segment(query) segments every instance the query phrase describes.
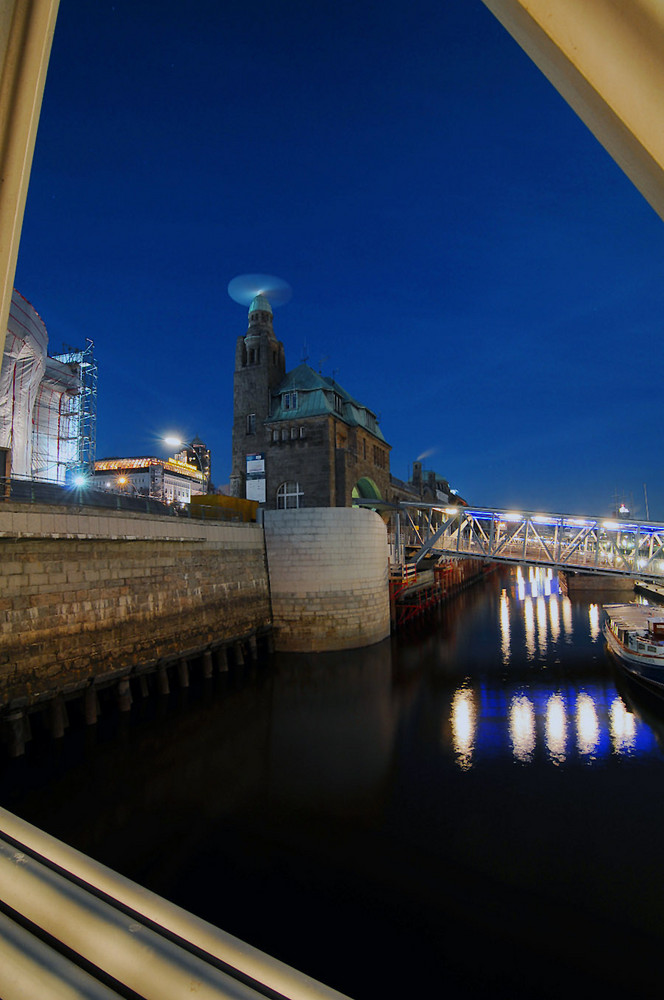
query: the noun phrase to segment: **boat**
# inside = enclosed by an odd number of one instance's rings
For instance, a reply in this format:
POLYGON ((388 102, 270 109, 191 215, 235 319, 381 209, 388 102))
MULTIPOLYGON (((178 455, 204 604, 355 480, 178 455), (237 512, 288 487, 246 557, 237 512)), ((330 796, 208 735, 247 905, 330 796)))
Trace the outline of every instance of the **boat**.
POLYGON ((610 651, 617 657, 621 667, 632 677, 646 687, 664 697, 664 608, 643 604, 629 603, 623 604, 604 605, 603 610, 606 616, 603 631, 610 651))

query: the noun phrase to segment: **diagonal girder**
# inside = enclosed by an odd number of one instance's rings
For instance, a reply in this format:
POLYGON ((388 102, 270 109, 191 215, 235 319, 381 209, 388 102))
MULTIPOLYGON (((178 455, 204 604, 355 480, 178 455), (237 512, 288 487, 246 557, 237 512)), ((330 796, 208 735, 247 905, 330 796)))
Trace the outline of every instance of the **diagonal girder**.
MULTIPOLYGON (((664 525, 638 521, 629 522, 573 515, 521 513, 494 508, 450 507, 423 504, 430 529, 436 528, 414 556, 416 563, 430 553, 500 562, 548 566, 574 571, 608 574, 645 579, 664 578, 664 525)), ((420 506, 415 503, 399 505, 403 508, 420 506)))

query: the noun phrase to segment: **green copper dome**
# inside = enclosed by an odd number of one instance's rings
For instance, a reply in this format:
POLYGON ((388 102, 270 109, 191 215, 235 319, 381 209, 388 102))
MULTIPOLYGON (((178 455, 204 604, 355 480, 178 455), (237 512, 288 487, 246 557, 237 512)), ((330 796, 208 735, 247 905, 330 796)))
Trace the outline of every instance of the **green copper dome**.
POLYGON ((249 308, 249 314, 250 314, 256 311, 262 311, 267 312, 272 316, 272 309, 268 300, 264 295, 260 293, 254 297, 249 308))

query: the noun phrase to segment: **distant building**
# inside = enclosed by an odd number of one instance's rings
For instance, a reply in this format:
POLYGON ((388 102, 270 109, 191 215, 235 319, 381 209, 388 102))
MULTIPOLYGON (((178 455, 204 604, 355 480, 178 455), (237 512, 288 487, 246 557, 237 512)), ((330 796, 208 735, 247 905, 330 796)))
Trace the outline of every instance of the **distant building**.
POLYGON ((170 504, 188 504, 193 495, 204 494, 207 490, 206 475, 193 465, 181 461, 176 458, 164 459, 153 457, 135 457, 133 458, 108 458, 95 462, 93 477, 96 487, 114 492, 125 493, 154 498, 170 504))
POLYGON ((333 379, 322 375, 305 363, 286 373, 284 345, 275 337, 271 304, 263 295, 257 295, 249 309, 249 325, 246 333, 237 339, 235 360, 231 490, 233 496, 256 500, 269 509, 308 507, 351 506, 355 498, 378 499, 387 497, 390 483, 390 449, 379 427, 376 413, 356 400, 333 379))
POLYGON ((181 451, 174 456, 175 461, 183 462, 196 468, 204 474, 205 478, 205 488, 204 493, 209 491, 211 480, 211 454, 210 450, 199 437, 195 437, 191 444, 185 445, 181 451))
POLYGON ((412 475, 409 484, 418 495, 427 503, 440 503, 467 506, 466 501, 461 498, 456 491, 451 488, 448 481, 433 470, 424 470, 421 462, 417 461, 413 463, 412 475))

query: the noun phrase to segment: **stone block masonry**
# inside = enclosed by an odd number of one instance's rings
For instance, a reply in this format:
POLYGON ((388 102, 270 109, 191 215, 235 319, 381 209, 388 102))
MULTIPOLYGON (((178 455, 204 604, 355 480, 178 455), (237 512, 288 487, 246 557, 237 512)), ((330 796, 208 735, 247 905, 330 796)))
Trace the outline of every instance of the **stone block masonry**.
POLYGON ((0 509, 0 705, 19 701, 29 704, 60 690, 80 686, 109 674, 246 636, 271 625, 271 617, 263 532, 257 524, 201 522, 175 517, 158 517, 122 512, 34 506, 6 503, 0 509))
POLYGON ((264 511, 265 538, 269 571, 276 649, 287 651, 318 651, 359 647, 380 641, 390 634, 390 615, 388 577, 388 550, 386 526, 379 515, 365 508, 304 508, 298 510, 264 511))

